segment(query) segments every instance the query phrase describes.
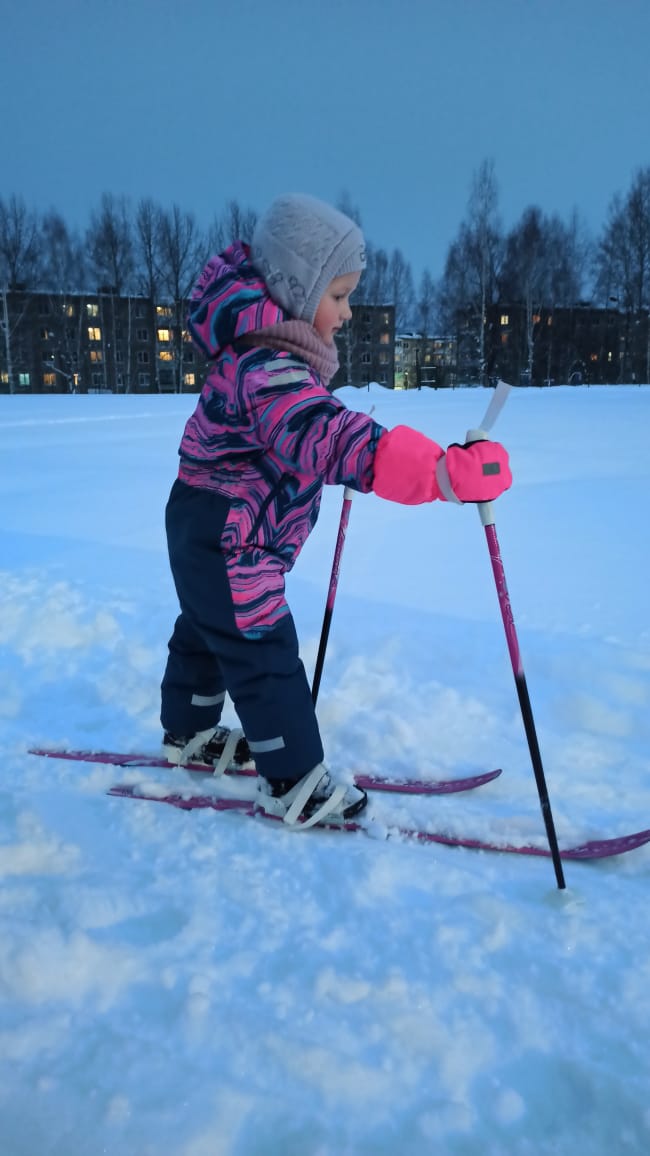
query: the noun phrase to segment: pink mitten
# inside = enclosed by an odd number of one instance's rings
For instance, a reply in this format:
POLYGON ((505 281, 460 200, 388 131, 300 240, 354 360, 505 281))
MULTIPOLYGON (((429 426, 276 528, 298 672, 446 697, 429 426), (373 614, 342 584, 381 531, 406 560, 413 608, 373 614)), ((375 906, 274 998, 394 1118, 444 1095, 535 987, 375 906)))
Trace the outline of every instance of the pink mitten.
POLYGON ((444 456, 444 452, 438 444, 419 432, 407 426, 398 426, 384 433, 379 440, 374 461, 373 491, 380 497, 404 504, 418 504, 431 501, 442 496, 436 478, 436 465, 444 456))
POLYGON ((453 444, 449 446, 443 459, 437 464, 437 479, 443 498, 460 502, 488 502, 495 499, 513 484, 507 452, 500 443, 482 439, 467 442, 463 445, 453 444))
POLYGON ((375 456, 373 490, 380 497, 404 504, 418 504, 438 499, 456 502, 488 502, 499 496, 512 482, 507 453, 500 443, 489 441, 476 430, 476 439, 462 444, 452 444, 445 453, 437 443, 410 427, 398 426, 380 436, 375 456))

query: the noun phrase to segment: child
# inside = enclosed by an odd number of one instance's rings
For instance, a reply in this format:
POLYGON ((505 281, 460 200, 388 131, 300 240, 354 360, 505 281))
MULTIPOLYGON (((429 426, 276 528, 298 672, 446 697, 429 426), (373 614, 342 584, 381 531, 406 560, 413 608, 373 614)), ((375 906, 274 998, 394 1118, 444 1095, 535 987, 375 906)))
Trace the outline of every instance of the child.
POLYGON ((293 194, 278 198, 256 226, 251 247, 239 241, 208 262, 192 294, 188 326, 194 340, 213 365, 180 444, 180 469, 165 510, 169 555, 181 611, 174 628, 162 688, 163 749, 169 761, 224 764, 248 756, 245 742, 218 725, 226 692, 232 699, 258 773, 259 808, 291 825, 309 826, 324 820, 341 822, 358 813, 367 802, 364 791, 335 781, 323 764, 323 748, 291 613, 285 600, 284 579, 317 519, 323 484, 339 484, 410 505, 434 500, 483 501, 494 499, 512 483, 506 451, 497 443, 484 441, 444 449, 423 435, 403 425, 389 432, 366 415, 350 411, 327 388, 338 366, 334 336, 351 316, 349 301, 365 265, 364 238, 354 221, 313 197, 293 194))

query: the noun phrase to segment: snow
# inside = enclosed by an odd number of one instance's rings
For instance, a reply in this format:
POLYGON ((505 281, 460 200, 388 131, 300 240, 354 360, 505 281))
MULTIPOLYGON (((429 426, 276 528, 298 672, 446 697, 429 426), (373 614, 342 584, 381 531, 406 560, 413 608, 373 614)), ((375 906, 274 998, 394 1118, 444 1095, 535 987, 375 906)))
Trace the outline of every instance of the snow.
MULTIPOLYGON (((649 1151, 650 939, 646 916, 650 848, 599 863, 565 863, 567 891, 557 890, 551 861, 319 832, 291 834, 263 821, 107 797, 117 781, 167 788, 172 774, 42 760, 26 753, 32 744, 156 751, 159 685, 176 605, 165 553, 163 510, 191 397, 0 397, 0 720, 4 749, 0 798, 0 1127, 2 1156, 342 1156, 444 1153, 448 1156, 604 1156, 649 1151)), ((515 485, 497 504, 497 528, 560 844, 650 827, 650 624, 647 611, 650 388, 513 390, 495 431, 510 449, 515 485)), ((328 761, 333 768, 447 777, 502 766, 502 778, 468 795, 372 800, 373 815, 484 838, 546 842, 483 530, 474 509, 440 505, 406 509, 360 494, 353 501, 319 703, 328 761)), ((491 396, 480 390, 395 394, 376 388, 340 395, 389 426, 406 421, 446 444, 478 423, 491 396)), ((313 671, 341 505, 342 490, 332 489, 288 585, 307 669, 313 671)))

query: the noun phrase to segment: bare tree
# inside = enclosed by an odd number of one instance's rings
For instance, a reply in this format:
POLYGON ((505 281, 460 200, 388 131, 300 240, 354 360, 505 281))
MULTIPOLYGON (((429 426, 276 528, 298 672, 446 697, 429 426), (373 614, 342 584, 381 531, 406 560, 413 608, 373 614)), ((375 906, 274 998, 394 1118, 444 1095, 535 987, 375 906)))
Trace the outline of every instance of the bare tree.
POLYGON ((134 256, 135 286, 139 292, 153 300, 157 299, 161 278, 161 247, 160 240, 162 209, 150 198, 144 198, 137 205, 134 222, 134 256))
POLYGON ((362 229, 362 220, 360 211, 357 205, 354 203, 348 190, 344 189, 339 196, 336 205, 339 211, 343 213, 356 223, 362 229))
POLYGON ((7 200, 0 199, 0 329, 4 350, 5 371, 10 393, 15 392, 15 378, 13 340, 24 315, 27 299, 17 314, 12 315, 9 308, 9 290, 17 287, 32 288, 38 283, 41 255, 41 238, 38 218, 19 197, 12 196, 7 200))
POLYGON ((391 294, 389 270, 390 264, 387 252, 382 248, 376 248, 370 243, 366 244, 366 268, 354 297, 355 301, 374 306, 388 304, 391 299, 391 294))
POLYGON ((595 264, 596 276, 596 291, 605 303, 614 302, 623 310, 625 316, 620 363, 620 376, 626 377, 630 371, 630 358, 640 363, 643 355, 644 365, 639 364, 638 371, 650 379, 650 325, 647 317, 650 306, 650 167, 638 171, 626 196, 615 195, 609 207, 608 218, 597 249, 595 264), (639 348, 639 330, 643 320, 646 330, 644 355, 639 348))
MULTIPOLYGON (((163 256, 162 249, 162 232, 163 212, 159 205, 150 198, 145 198, 139 202, 136 211, 134 225, 135 282, 137 290, 146 300, 146 308, 153 335, 154 349, 154 378, 156 391, 160 392, 160 344, 156 310, 161 292, 163 256)), ((127 331, 127 363, 129 367, 129 387, 131 382, 133 357, 132 339, 133 319, 133 303, 129 300, 127 331)))
POLYGON ((194 215, 183 211, 176 204, 170 210, 162 212, 160 230, 162 289, 173 309, 173 358, 175 369, 175 386, 177 393, 182 391, 184 375, 186 335, 185 328, 185 316, 188 298, 205 257, 205 239, 199 230, 194 215))
POLYGON ((425 268, 420 281, 416 302, 418 325, 418 329, 424 340, 430 336, 436 309, 437 297, 436 285, 429 270, 425 268))
POLYGON ((222 213, 215 217, 208 231, 206 247, 206 257, 211 253, 222 252, 236 240, 241 240, 250 245, 258 217, 254 209, 242 207, 237 200, 231 199, 222 213))
POLYGON ((473 175, 465 218, 461 223, 457 236, 449 248, 444 272, 440 286, 440 313, 443 327, 457 336, 459 361, 465 374, 484 383, 487 375, 486 320, 488 307, 496 301, 498 290, 498 277, 502 256, 502 235, 498 212, 498 190, 493 161, 488 159, 483 161, 473 175))
POLYGON ((91 213, 90 224, 86 233, 86 248, 88 263, 91 271, 95 276, 100 297, 101 316, 102 366, 104 387, 110 387, 108 376, 108 353, 112 352, 113 364, 116 368, 118 347, 117 328, 118 300, 132 287, 134 270, 134 247, 133 228, 127 199, 107 193, 102 196, 99 211, 91 213), (110 342, 107 338, 107 328, 110 333, 110 342))
POLYGON ((388 271, 389 301, 395 306, 395 324, 397 332, 408 329, 414 308, 415 294, 411 268, 400 250, 396 248, 391 255, 388 271))
POLYGON ((474 176, 468 205, 469 235, 470 275, 474 281, 474 294, 477 307, 477 320, 479 379, 484 385, 486 377, 485 327, 487 308, 495 300, 501 248, 501 229, 498 217, 498 189, 492 160, 484 160, 474 176))
POLYGON ((526 208, 519 222, 507 237, 502 280, 502 294, 506 300, 523 303, 525 307, 525 361, 528 380, 532 380, 532 373, 537 320, 543 305, 550 295, 551 263, 548 226, 545 217, 537 206, 526 208))
POLYGON ((123 197, 117 198, 107 193, 102 196, 100 210, 91 214, 90 224, 86 234, 86 248, 90 269, 95 275, 99 284, 109 286, 116 295, 121 295, 131 282, 134 269, 134 251, 133 232, 127 199, 123 197))
POLYGON ((82 242, 76 234, 70 230, 64 218, 55 210, 51 210, 43 216, 41 228, 42 255, 41 264, 41 284, 44 289, 58 296, 83 292, 86 275, 82 242))
POLYGON ((28 208, 22 199, 13 195, 7 200, 0 199, 0 283, 9 287, 20 283, 30 288, 35 287, 38 281, 41 266, 41 235, 39 217, 28 208))
POLYGON ((574 209, 566 225, 557 216, 551 217, 551 253, 555 248, 554 265, 551 274, 551 304, 561 306, 571 306, 584 297, 588 273, 593 262, 594 248, 590 234, 578 210, 574 209))
POLYGON ((85 269, 82 243, 77 235, 71 231, 63 218, 58 212, 52 210, 43 217, 42 226, 43 255, 42 272, 42 287, 48 290, 50 311, 55 321, 52 332, 54 344, 49 369, 65 381, 67 390, 74 393, 81 382, 83 322, 80 295, 85 279, 85 269))
POLYGON ((596 252, 596 290, 605 301, 614 295, 625 310, 632 311, 640 309, 650 304, 650 168, 638 172, 631 188, 625 198, 617 194, 610 203, 607 221, 596 252))

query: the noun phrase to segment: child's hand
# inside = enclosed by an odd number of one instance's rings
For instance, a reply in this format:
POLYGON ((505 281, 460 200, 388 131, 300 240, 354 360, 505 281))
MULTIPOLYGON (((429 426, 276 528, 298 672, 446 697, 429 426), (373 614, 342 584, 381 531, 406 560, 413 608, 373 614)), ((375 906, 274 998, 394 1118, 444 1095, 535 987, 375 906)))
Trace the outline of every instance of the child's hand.
POLYGON ((471 438, 464 445, 452 444, 446 452, 436 443, 419 432, 402 425, 381 435, 374 460, 373 490, 380 497, 405 504, 417 504, 438 499, 456 502, 489 502, 498 496, 513 483, 507 453, 500 443, 489 441, 483 431, 472 431, 471 438))
POLYGON ((508 453, 500 443, 484 439, 449 446, 444 456, 439 459, 436 465, 436 477, 443 499, 460 502, 487 502, 495 499, 511 486, 512 482, 508 453))

